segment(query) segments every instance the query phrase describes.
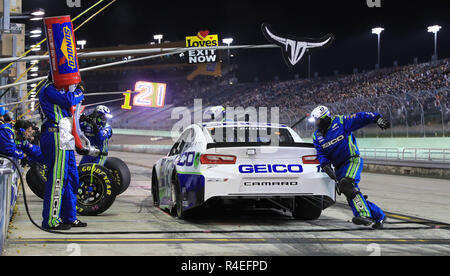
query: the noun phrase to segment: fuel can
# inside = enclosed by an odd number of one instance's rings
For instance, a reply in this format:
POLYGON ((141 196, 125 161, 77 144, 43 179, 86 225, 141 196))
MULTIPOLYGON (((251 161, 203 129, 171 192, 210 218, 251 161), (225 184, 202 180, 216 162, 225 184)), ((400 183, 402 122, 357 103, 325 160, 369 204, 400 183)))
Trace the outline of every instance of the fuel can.
POLYGON ((47 43, 49 52, 51 72, 54 84, 57 89, 63 89, 68 91, 70 85, 78 85, 81 81, 81 76, 79 70, 79 66, 73 25, 70 16, 61 16, 57 17, 50 17, 44 19, 45 30, 47 38, 47 43))

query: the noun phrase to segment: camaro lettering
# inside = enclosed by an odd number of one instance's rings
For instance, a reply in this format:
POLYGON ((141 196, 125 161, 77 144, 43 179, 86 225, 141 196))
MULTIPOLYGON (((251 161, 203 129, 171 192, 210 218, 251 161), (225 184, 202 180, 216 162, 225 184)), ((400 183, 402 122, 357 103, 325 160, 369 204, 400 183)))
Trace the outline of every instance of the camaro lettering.
POLYGON ((303 173, 303 168, 301 165, 295 164, 288 165, 280 164, 276 164, 274 165, 240 165, 239 168, 239 172, 242 174, 253 174, 274 173, 282 174, 287 173, 303 173))
POLYGON ((249 186, 253 187, 256 186, 297 186, 300 184, 297 182, 246 182, 245 181, 244 186, 249 186))

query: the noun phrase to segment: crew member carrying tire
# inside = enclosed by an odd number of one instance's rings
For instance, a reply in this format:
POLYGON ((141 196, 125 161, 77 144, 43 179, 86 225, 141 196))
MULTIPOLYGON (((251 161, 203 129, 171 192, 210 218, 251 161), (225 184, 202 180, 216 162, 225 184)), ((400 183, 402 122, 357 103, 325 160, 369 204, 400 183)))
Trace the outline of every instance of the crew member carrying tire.
POLYGON ((337 192, 345 195, 354 214, 353 223, 357 225, 371 226, 375 229, 379 229, 383 228, 386 217, 383 211, 376 205, 368 201, 362 194, 358 185, 361 179, 361 173, 363 169, 363 161, 360 155, 353 132, 370 124, 376 124, 383 130, 388 130, 392 125, 378 113, 360 113, 344 116, 332 116, 328 108, 324 106, 319 106, 311 114, 316 121, 317 130, 313 136, 314 143, 322 169, 326 173, 337 182, 337 192), (331 167, 334 166, 335 170, 331 167))

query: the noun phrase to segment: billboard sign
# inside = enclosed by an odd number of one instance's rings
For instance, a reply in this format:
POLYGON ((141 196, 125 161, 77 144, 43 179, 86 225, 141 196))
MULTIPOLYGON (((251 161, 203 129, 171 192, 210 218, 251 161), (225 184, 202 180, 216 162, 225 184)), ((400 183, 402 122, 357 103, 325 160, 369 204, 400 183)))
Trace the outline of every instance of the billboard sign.
MULTIPOLYGON (((214 47, 219 46, 219 40, 218 35, 210 35, 208 31, 201 31, 195 36, 190 36, 186 37, 186 47, 189 48, 214 47)), ((187 59, 189 64, 215 63, 218 62, 218 57, 217 50, 205 49, 198 49, 194 50, 188 51, 187 59)))

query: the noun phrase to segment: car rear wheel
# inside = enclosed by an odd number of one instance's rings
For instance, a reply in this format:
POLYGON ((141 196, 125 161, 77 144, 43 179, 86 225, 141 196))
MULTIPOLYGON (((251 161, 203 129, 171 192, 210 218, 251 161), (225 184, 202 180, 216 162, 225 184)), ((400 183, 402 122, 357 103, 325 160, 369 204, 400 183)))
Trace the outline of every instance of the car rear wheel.
POLYGON ((297 220, 301 220, 305 221, 310 220, 316 220, 320 218, 322 211, 322 205, 317 198, 311 197, 296 197, 294 201, 292 213, 292 216, 297 220))
POLYGON ((181 193, 181 188, 177 176, 175 176, 174 187, 175 196, 176 208, 176 216, 181 219, 184 219, 183 205, 183 201, 181 193))

